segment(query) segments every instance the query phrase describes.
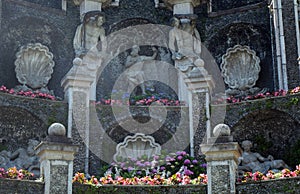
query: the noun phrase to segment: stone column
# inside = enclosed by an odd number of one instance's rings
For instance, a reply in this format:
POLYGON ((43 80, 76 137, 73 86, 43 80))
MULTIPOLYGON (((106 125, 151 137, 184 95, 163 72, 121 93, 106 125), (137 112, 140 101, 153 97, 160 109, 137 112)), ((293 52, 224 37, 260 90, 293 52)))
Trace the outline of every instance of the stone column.
POLYGON ((85 152, 81 153, 79 157, 84 159, 84 171, 87 175, 89 174, 88 170, 89 156, 89 125, 90 117, 89 112, 90 104, 90 93, 91 85, 95 79, 95 68, 89 69, 88 66, 92 64, 86 64, 79 58, 75 58, 73 62, 74 66, 62 80, 62 86, 64 87, 65 95, 65 99, 67 99, 69 108, 68 109, 68 124, 67 137, 71 138, 74 133, 71 129, 76 128, 81 138, 84 142, 86 146, 85 148, 85 152))
POLYGON ((230 129, 227 125, 223 124, 218 124, 214 129, 213 133, 214 137, 209 138, 207 144, 201 144, 201 151, 205 154, 207 163, 208 189, 208 194, 227 194, 231 193, 232 194, 236 193, 235 185, 236 181, 237 169, 238 163, 238 159, 241 155, 242 151, 237 142, 233 142, 233 138, 230 134, 230 129))
POLYGON ((72 194, 72 188, 73 166, 74 155, 78 150, 78 146, 71 144, 70 139, 66 137, 66 130, 63 125, 58 123, 54 123, 49 127, 48 132, 49 136, 47 137, 47 141, 43 142, 43 140, 36 148, 36 154, 40 159, 41 167, 40 165, 41 172, 41 176, 43 176, 45 184, 44 193, 47 194, 62 194, 60 193, 68 194, 72 194))
POLYGON ((214 85, 213 80, 211 76, 206 73, 208 72, 204 69, 200 69, 198 77, 188 77, 184 80, 187 87, 190 92, 189 97, 189 109, 190 131, 190 140, 191 154, 192 156, 198 154, 200 149, 199 145, 201 144, 203 139, 211 137, 211 132, 210 109, 210 93, 214 85))

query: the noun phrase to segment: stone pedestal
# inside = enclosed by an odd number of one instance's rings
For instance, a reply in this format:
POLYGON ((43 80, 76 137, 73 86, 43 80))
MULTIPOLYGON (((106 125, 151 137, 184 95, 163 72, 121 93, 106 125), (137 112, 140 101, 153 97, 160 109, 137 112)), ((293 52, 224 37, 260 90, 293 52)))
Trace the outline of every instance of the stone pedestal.
MULTIPOLYGON (((227 194, 231 193, 231 194, 235 193, 235 189, 236 177, 237 173, 238 159, 241 155, 241 149, 237 142, 232 142, 232 137, 228 133, 224 135, 224 133, 222 132, 218 134, 214 133, 214 137, 208 140, 210 144, 201 144, 201 151, 205 154, 207 163, 208 187, 208 194, 227 194)), ((217 125, 214 130, 219 127, 221 126, 217 125)))
POLYGON ((93 11, 101 11, 102 9, 102 7, 108 6, 111 2, 111 0, 73 0, 75 5, 79 5, 80 7, 80 14, 81 16, 88 12, 93 11))
POLYGON ((44 194, 57 194, 59 193, 72 194, 72 188, 73 166, 74 155, 78 150, 78 146, 72 145, 69 140, 65 135, 65 131, 64 127, 60 124, 55 124, 50 126, 48 131, 50 136, 48 137, 48 141, 42 142, 36 147, 36 153, 40 160, 41 165, 40 167, 41 171, 41 175, 44 179, 45 185, 44 194), (64 130, 64 136, 62 134, 64 130))

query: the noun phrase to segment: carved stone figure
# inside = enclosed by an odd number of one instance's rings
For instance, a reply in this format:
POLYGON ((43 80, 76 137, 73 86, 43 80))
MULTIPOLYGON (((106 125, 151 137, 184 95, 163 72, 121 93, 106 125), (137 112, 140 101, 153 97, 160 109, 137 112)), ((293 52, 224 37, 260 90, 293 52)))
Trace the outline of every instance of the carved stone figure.
POLYGON ((39 144, 39 141, 31 139, 29 139, 27 149, 21 148, 18 149, 12 153, 8 151, 4 150, 0 152, 0 157, 1 167, 7 169, 14 166, 18 169, 24 169, 34 173, 37 178, 39 176, 40 168, 38 158, 35 154, 34 148, 39 144))
POLYGON ((250 172, 254 172, 258 171, 264 174, 266 174, 269 170, 273 170, 285 168, 289 169, 289 166, 282 160, 274 160, 273 156, 270 155, 266 158, 262 156, 258 153, 255 153, 251 152, 252 142, 248 140, 246 140, 242 142, 242 146, 243 150, 242 157, 240 157, 240 161, 239 168, 238 166, 239 171, 250 172))
POLYGON ((89 51, 94 47, 95 47, 99 50, 100 50, 106 47, 104 40, 105 38, 105 30, 103 26, 102 26, 105 21, 104 15, 100 12, 98 11, 92 11, 90 12, 89 12, 84 15, 83 22, 77 27, 73 42, 73 45, 75 52, 76 57, 82 57, 89 51))
POLYGON ((39 43, 29 44, 25 46, 22 46, 20 50, 16 55, 17 58, 15 62, 15 66, 16 76, 18 80, 23 86, 25 88, 29 87, 33 89, 45 89, 48 83, 51 78, 51 74, 53 73, 53 68, 55 64, 53 60, 53 54, 49 51, 48 47, 45 46, 39 43))
MULTIPOLYGON (((172 54, 172 58, 175 62, 175 67, 181 71, 187 74, 188 77, 198 77, 202 75, 207 75, 207 71, 204 68, 204 61, 200 58, 201 48, 201 42, 200 35, 196 28, 195 24, 195 20, 192 18, 181 18, 173 17, 171 21, 173 28, 169 33, 169 47, 172 54)), ((183 75, 179 73, 178 78, 178 93, 180 100, 187 101, 188 99, 188 91, 185 85, 183 75)))
POLYGON ((152 46, 153 55, 151 56, 139 55, 140 48, 136 45, 134 45, 131 52, 126 59, 125 63, 126 71, 126 73, 125 71, 128 80, 129 88, 134 88, 139 85, 140 85, 142 92, 142 94, 146 94, 145 86, 143 82, 144 82, 145 79, 144 78, 143 67, 144 63, 137 64, 137 63, 142 62, 144 62, 148 60, 153 60, 156 58, 157 54, 157 49, 153 47, 152 46))
POLYGON ((254 87, 259 77, 259 73, 261 69, 259 64, 261 60, 256 55, 255 51, 251 50, 248 46, 237 45, 232 48, 228 49, 225 55, 222 56, 222 65, 221 63, 222 74, 224 78, 225 83, 227 84, 229 88, 226 92, 229 96, 242 96, 251 95, 255 94, 259 92, 261 93, 266 92, 263 90, 262 92, 260 88, 254 87))

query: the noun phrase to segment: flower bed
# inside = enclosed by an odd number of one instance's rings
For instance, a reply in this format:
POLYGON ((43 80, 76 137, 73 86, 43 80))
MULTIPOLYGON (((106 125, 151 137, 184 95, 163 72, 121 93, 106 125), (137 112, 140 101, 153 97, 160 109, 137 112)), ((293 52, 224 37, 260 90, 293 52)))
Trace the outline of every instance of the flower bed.
POLYGON ((51 100, 56 100, 55 96, 54 96, 50 94, 41 92, 37 90, 38 91, 30 91, 32 90, 24 91, 16 91, 13 89, 9 89, 2 85, 0 88, 0 92, 7 93, 9 94, 22 96, 34 98, 39 98, 51 100))
POLYGON ((20 169, 19 170, 15 167, 12 167, 7 170, 3 169, 5 168, 0 168, 0 178, 16 179, 20 180, 27 179, 32 179, 34 176, 34 174, 26 170, 20 169))
POLYGON ((83 173, 76 173, 72 181, 84 184, 99 185, 105 185, 109 184, 116 185, 185 185, 192 184, 194 185, 207 184, 206 165, 192 157, 184 151, 177 151, 179 152, 168 154, 162 154, 158 156, 154 156, 150 162, 145 158, 136 159, 132 158, 131 159, 123 160, 125 162, 120 162, 112 163, 105 174, 105 176, 98 179, 94 175, 88 180, 83 173))
POLYGON ((225 98, 227 99, 221 98, 216 99, 211 103, 215 104, 230 103, 235 103, 252 100, 267 98, 283 96, 296 94, 299 93, 300 93, 300 86, 298 86, 293 89, 288 91, 282 90, 276 91, 274 92, 270 92, 260 93, 252 96, 250 95, 243 97, 236 97, 232 96, 225 98))
POLYGON ((263 173, 259 172, 251 173, 253 172, 248 172, 244 173, 243 177, 238 179, 237 181, 240 182, 244 183, 247 182, 252 182, 266 180, 278 179, 285 178, 295 177, 300 176, 300 165, 296 165, 296 170, 292 171, 288 169, 284 169, 278 172, 275 172, 271 170, 265 175, 263 173))

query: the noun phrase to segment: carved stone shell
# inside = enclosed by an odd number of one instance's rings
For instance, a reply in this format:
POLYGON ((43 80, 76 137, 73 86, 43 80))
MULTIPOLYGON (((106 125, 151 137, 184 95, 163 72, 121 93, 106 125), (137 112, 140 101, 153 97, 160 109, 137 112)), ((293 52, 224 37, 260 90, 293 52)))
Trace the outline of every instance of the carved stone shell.
POLYGON ((49 52, 49 48, 39 43, 29 44, 21 47, 19 52, 16 54, 16 58, 15 65, 16 76, 18 80, 21 84, 26 85, 33 89, 41 88, 47 86, 53 72, 53 68, 55 64, 53 60, 53 53, 49 52))
POLYGON ((259 77, 259 73, 261 69, 259 64, 260 60, 256 55, 255 51, 251 50, 248 46, 237 45, 232 48, 228 49, 225 55, 222 56, 222 61, 221 68, 225 83, 232 89, 246 90, 253 87, 256 83, 259 77))
POLYGON ((122 143, 118 144, 116 149, 116 153, 113 158, 115 162, 120 162, 120 159, 124 159, 133 158, 137 159, 142 157, 143 156, 147 156, 148 159, 155 155, 159 155, 161 151, 161 147, 158 143, 154 143, 156 142, 152 136, 148 136, 144 134, 140 133, 137 133, 133 136, 127 136, 122 143))

